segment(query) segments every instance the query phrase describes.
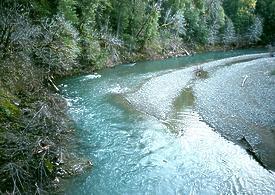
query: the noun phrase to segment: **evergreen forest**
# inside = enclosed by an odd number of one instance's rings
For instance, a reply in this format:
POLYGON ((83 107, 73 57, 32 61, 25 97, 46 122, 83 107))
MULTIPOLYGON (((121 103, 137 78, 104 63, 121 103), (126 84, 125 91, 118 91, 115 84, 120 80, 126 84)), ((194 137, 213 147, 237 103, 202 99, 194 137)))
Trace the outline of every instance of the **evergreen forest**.
POLYGON ((0 5, 0 149, 0 194, 41 194, 53 191, 60 184, 55 180, 58 174, 74 175, 73 171, 66 171, 75 161, 87 161, 71 154, 68 144, 73 136, 73 125, 66 113, 66 102, 58 93, 57 80, 68 76, 88 73, 107 67, 112 67, 117 64, 177 56, 191 55, 194 53, 215 50, 229 50, 237 48, 262 47, 275 45, 275 0, 270 0, 1 0, 0 5))

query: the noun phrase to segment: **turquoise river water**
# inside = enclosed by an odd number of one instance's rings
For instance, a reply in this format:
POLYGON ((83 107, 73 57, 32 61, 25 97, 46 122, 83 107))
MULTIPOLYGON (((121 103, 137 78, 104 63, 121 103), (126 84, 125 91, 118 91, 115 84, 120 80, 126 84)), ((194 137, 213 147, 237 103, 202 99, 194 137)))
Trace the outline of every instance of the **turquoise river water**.
MULTIPOLYGON (((208 78, 197 81, 194 77, 194 70, 206 62, 205 69, 209 68, 210 79, 212 63, 220 59, 232 59, 221 63, 225 69, 231 65, 256 60, 252 57, 236 60, 229 57, 261 52, 256 50, 244 50, 246 51, 213 52, 186 57, 119 65, 114 68, 100 71, 95 74, 71 78, 63 81, 59 86, 69 105, 69 113, 75 122, 77 129, 76 133, 80 140, 80 144, 75 147, 76 152, 93 161, 94 167, 85 173, 70 180, 65 193, 70 195, 103 194, 204 194, 275 194, 275 173, 264 168, 238 144, 225 135, 214 125, 210 122, 202 120, 209 115, 215 116, 209 112, 204 113, 200 105, 200 86, 205 86, 208 78)), ((243 79, 239 82, 242 87, 249 84, 249 76, 247 80, 243 79)))

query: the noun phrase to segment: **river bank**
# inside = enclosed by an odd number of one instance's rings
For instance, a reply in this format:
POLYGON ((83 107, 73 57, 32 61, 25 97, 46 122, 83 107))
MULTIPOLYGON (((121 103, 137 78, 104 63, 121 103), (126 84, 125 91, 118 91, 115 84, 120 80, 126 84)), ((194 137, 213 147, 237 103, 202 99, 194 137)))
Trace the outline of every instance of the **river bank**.
MULTIPOLYGON (((1 180, 1 186, 5 187, 0 191, 21 191, 24 185, 30 186, 24 191, 48 190, 58 189, 58 185, 62 185, 60 179, 80 174, 83 170, 91 168, 89 161, 92 159, 81 157, 70 151, 78 141, 74 134, 75 127, 72 121, 67 115, 67 106, 65 101, 58 93, 58 89, 55 84, 55 81, 68 76, 87 74, 97 70, 93 68, 87 69, 73 69, 66 72, 62 75, 51 77, 41 78, 41 74, 33 75, 32 72, 44 71, 38 68, 33 68, 30 64, 22 63, 22 65, 15 61, 13 66, 5 65, 1 66, 1 80, 1 124, 1 164, 2 170, 1 174, 5 180, 1 180), (25 173, 30 175, 21 185, 20 183, 25 173), (19 172, 21 173, 18 178, 14 178, 12 173, 19 172), (43 178, 37 184, 34 182, 38 176, 43 178), (23 71, 25 75, 19 74, 18 70, 23 71), (30 74, 25 74, 29 71, 30 74), (12 147, 12 150, 7 149, 12 147)), ((148 59, 150 55, 146 56, 142 55, 142 58, 139 57, 134 60, 126 60, 129 61, 134 61, 138 59, 148 59)), ((155 56, 155 60, 169 57, 171 53, 165 57, 155 56)), ((176 52, 177 55, 181 52, 176 52)))
MULTIPOLYGON (((141 61, 156 59, 163 59, 174 56, 189 56, 198 51, 207 51, 218 47, 226 49, 272 43, 274 39, 273 32, 273 22, 269 21, 272 11, 258 1, 240 6, 240 10, 248 10, 240 15, 238 10, 231 9, 233 5, 227 5, 218 0, 213 4, 207 1, 196 2, 191 0, 182 2, 174 1, 156 2, 152 0, 126 1, 107 0, 103 1, 60 0, 56 1, 46 0, 41 1, 33 0, 2 0, 0 4, 0 141, 0 193, 7 194, 33 194, 54 193, 63 183, 63 178, 74 176, 91 169, 92 163, 89 158, 79 155, 73 146, 78 145, 77 129, 74 122, 67 113, 70 107, 61 95, 61 87, 57 83, 61 80, 70 77, 104 71, 105 67, 115 67, 110 71, 114 71, 119 67, 113 65, 131 62, 131 67, 141 61)), ((91 78, 99 78, 94 73, 91 78)), ((156 61, 147 64, 156 63, 156 61)))
MULTIPOLYGON (((76 65, 69 69, 59 70, 49 72, 46 67, 40 66, 28 59, 22 54, 18 55, 12 54, 1 59, 0 64, 1 79, 0 82, 0 119, 1 123, 0 130, 0 190, 1 193, 25 193, 59 191, 62 185, 62 178, 66 178, 81 174, 87 169, 92 168, 92 162, 83 156, 80 156, 71 151, 79 141, 74 132, 75 130, 74 123, 67 114, 67 104, 63 97, 59 96, 59 90, 56 85, 56 81, 69 77, 92 73, 99 68, 90 66, 83 69, 83 66, 76 65)), ((151 58, 143 54, 136 54, 132 57, 128 56, 127 61, 133 61, 151 58)), ((108 67, 116 65, 112 62, 107 60, 101 67, 108 67)))

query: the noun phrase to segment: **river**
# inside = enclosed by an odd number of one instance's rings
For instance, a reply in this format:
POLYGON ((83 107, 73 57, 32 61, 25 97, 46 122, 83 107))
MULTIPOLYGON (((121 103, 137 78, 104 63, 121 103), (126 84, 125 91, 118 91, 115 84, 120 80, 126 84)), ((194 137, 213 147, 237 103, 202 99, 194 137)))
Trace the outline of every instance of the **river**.
POLYGON ((76 152, 92 160, 94 165, 91 171, 71 179, 65 190, 65 194, 165 194, 275 194, 275 175, 273 171, 275 137, 274 132, 275 123, 274 119, 275 107, 274 97, 275 91, 274 87, 275 79, 270 73, 275 67, 275 58, 269 58, 267 54, 260 54, 261 50, 239 50, 227 52, 212 52, 186 57, 119 65, 114 68, 102 70, 95 74, 76 77, 64 80, 59 86, 69 105, 69 114, 75 122, 77 130, 76 134, 81 140, 79 145, 75 147, 76 152), (243 137, 256 155, 270 170, 263 167, 239 142, 243 137), (194 76, 194 70, 200 67, 209 73, 206 78, 198 78, 194 76))

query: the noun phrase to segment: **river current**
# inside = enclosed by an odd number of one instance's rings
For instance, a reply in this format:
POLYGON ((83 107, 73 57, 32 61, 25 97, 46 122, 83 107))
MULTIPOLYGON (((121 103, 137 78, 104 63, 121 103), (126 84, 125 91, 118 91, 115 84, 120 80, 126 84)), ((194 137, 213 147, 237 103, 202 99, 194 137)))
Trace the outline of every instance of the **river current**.
MULTIPOLYGON (((275 194, 275 173, 264 168, 242 147, 233 140, 235 134, 241 134, 238 129, 229 136, 227 130, 233 126, 240 129, 237 122, 218 120, 221 115, 215 115, 214 109, 218 109, 219 99, 210 99, 213 104, 207 103, 208 99, 200 91, 207 90, 208 82, 215 82, 206 78, 197 80, 194 76, 194 70, 200 66, 209 72, 210 79, 212 75, 211 70, 219 71, 237 64, 254 62, 272 64, 274 69, 275 61, 265 60, 267 54, 247 55, 261 52, 256 50, 244 50, 246 51, 213 52, 186 57, 119 65, 114 68, 100 71, 96 74, 82 76, 64 80, 59 86, 69 105, 69 114, 75 122, 77 129, 76 133, 80 140, 80 144, 75 147, 76 152, 92 160, 94 165, 92 169, 84 174, 71 179, 64 194, 80 195, 85 194, 223 194, 275 194), (229 127, 218 124, 230 123, 229 127)), ((265 123, 274 128, 274 104, 272 100, 267 110, 271 110, 271 115, 263 118, 272 117, 265 123)), ((255 145, 264 138, 255 133, 251 139, 247 136, 249 143, 253 146, 255 136, 255 145)), ((248 86, 250 77, 244 82, 241 74, 239 83, 243 89, 244 85, 248 86)), ((221 106, 220 108, 225 110, 222 114, 230 115, 229 110, 221 106)), ((272 95, 274 89, 269 91, 272 95)))

